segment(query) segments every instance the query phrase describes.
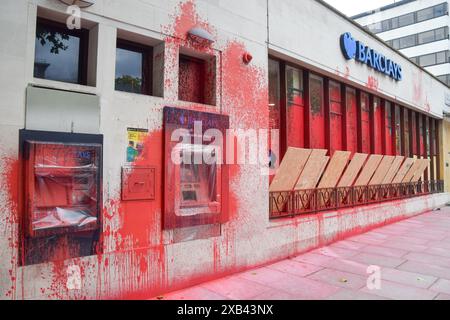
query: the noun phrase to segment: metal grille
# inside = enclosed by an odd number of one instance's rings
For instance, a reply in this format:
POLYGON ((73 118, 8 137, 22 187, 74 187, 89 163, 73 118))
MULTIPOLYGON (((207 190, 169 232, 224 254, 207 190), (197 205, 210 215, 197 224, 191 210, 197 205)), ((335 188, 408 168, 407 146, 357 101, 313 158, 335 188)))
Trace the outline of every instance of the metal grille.
POLYGON ((293 191, 271 192, 269 198, 270 219, 292 217, 303 214, 309 214, 349 207, 359 206, 421 196, 433 193, 439 193, 444 192, 444 180, 434 181, 381 185, 320 189, 314 189, 293 191))

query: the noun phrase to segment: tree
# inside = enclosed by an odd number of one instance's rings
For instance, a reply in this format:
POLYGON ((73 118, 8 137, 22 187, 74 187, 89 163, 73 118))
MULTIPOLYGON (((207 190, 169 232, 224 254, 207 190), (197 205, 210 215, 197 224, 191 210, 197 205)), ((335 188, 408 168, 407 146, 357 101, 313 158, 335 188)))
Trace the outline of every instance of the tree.
POLYGON ((44 46, 48 43, 52 44, 50 52, 54 54, 59 54, 60 50, 64 51, 68 49, 68 45, 64 43, 69 40, 69 35, 61 33, 56 31, 50 30, 38 25, 36 33, 36 37, 39 41, 42 46, 44 46))
POLYGON ((137 93, 141 93, 142 83, 142 79, 135 77, 134 77, 127 75, 123 75, 122 77, 118 78, 116 78, 115 83, 116 85, 116 89, 124 91, 129 91, 137 93))

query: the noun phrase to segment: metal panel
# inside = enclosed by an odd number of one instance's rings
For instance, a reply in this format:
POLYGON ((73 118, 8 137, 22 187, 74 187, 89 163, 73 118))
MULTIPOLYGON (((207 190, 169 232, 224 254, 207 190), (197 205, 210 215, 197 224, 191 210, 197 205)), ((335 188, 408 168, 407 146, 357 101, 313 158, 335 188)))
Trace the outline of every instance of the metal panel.
POLYGON ((31 130, 36 130, 60 132, 81 133, 98 134, 100 131, 100 102, 98 96, 85 94, 48 89, 29 86, 27 89, 26 112, 26 129, 31 130))

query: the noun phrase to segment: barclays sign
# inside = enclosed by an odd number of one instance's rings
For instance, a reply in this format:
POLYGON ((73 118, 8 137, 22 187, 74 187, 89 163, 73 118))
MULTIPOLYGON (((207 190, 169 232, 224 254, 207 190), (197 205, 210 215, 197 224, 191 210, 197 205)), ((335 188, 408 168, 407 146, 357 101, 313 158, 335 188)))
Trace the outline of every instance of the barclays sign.
POLYGON ((347 60, 355 59, 355 60, 365 64, 374 69, 392 78, 397 81, 401 81, 403 77, 402 72, 401 66, 390 59, 367 46, 366 46, 361 42, 354 39, 350 33, 344 33, 341 37, 340 41, 342 53, 347 60))

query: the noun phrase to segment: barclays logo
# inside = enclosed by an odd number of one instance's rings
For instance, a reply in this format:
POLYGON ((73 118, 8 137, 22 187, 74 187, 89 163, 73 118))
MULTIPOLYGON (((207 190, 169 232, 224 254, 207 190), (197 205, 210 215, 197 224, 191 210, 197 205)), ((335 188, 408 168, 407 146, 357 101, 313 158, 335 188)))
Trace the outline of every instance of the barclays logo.
POLYGON ((342 53, 347 60, 355 59, 355 60, 365 64, 374 69, 392 78, 397 81, 401 81, 403 77, 402 70, 401 66, 390 59, 386 58, 383 54, 381 54, 360 42, 355 40, 350 33, 344 33, 341 37, 340 41, 342 53))

